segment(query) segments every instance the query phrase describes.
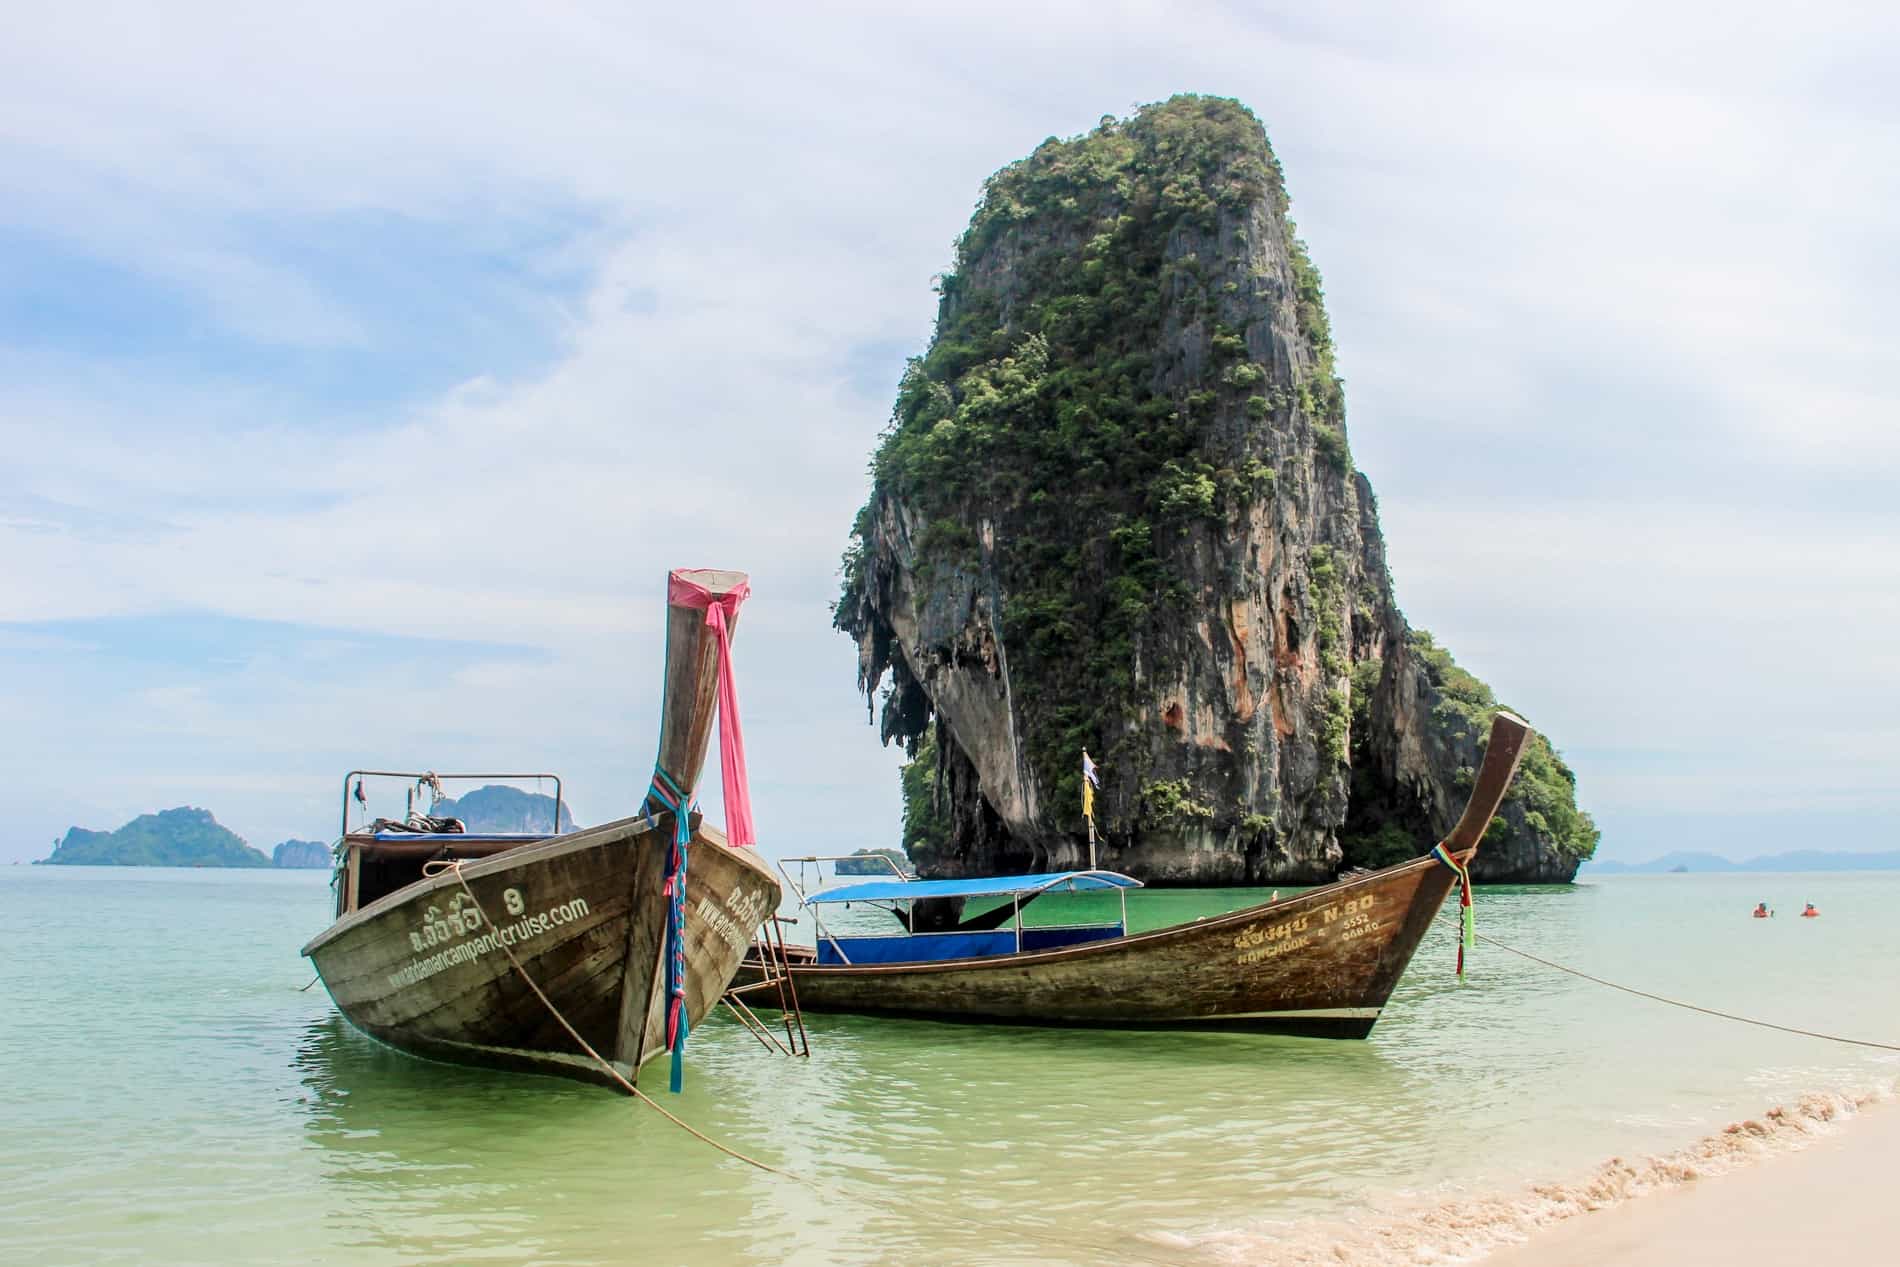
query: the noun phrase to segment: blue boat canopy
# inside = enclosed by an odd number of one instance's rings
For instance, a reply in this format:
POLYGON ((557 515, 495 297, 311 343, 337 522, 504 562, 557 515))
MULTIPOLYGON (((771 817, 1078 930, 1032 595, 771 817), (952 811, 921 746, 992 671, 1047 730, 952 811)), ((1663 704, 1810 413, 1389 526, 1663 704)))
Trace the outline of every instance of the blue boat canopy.
POLYGON ((820 891, 805 898, 807 904, 834 903, 854 901, 885 901, 948 897, 1012 896, 1048 892, 1065 892, 1142 887, 1141 882, 1129 876, 1114 872, 1095 870, 947 880, 879 880, 820 891))

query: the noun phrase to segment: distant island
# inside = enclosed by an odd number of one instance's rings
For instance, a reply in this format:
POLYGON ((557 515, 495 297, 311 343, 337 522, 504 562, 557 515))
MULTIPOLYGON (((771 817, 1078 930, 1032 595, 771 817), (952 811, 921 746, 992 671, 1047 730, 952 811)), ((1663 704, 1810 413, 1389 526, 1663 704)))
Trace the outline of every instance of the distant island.
POLYGON ((1870 871, 1900 870, 1900 851, 1869 852, 1823 851, 1806 850, 1756 856, 1741 862, 1705 852, 1676 851, 1642 863, 1629 863, 1595 860, 1586 864, 1582 878, 1607 874, 1674 874, 1697 873, 1870 871))
POLYGON ((881 859, 887 859, 896 866, 900 874, 909 875, 914 873, 908 857, 901 849, 885 848, 856 850, 850 857, 837 860, 834 869, 838 876, 890 876, 891 872, 881 859))
POLYGON ((269 868, 273 860, 250 846, 243 839, 218 823, 210 811, 193 807, 180 807, 138 817, 112 832, 102 832, 73 826, 57 843, 46 864, 61 865, 269 868))
POLYGON ((456 798, 444 798, 428 811, 434 816, 460 818, 470 833, 528 834, 573 831, 575 822, 569 805, 562 803, 558 828, 555 823, 556 798, 504 785, 485 785, 456 798))
MULTIPOLYGON (((282 841, 268 856, 216 821, 210 810, 183 806, 137 817, 114 831, 104 832, 73 826, 55 843, 52 854, 35 865, 57 865, 328 869, 332 866, 331 848, 326 842, 293 838, 282 841)), ((437 802, 432 813, 461 819, 470 833, 548 833, 555 823, 555 798, 502 785, 486 785, 457 798, 437 802)), ((576 829, 572 813, 564 803, 560 808, 560 831, 576 829)))
POLYGON ((290 839, 278 844, 272 853, 271 866, 282 869, 330 869, 333 861, 330 846, 318 841, 290 839))

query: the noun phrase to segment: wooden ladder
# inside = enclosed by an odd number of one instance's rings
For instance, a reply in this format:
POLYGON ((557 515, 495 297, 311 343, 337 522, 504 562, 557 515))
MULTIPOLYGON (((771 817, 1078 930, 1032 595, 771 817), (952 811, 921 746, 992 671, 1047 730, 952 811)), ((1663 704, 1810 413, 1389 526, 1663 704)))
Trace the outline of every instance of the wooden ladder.
POLYGON ((721 1000, 763 1046, 789 1056, 810 1057, 810 1044, 798 1003, 782 926, 798 922, 772 913, 762 924, 745 961, 746 966, 758 969, 759 979, 729 987, 721 1000), (784 1033, 784 1041, 758 1017, 742 996, 763 992, 769 1000, 775 993, 784 1033))

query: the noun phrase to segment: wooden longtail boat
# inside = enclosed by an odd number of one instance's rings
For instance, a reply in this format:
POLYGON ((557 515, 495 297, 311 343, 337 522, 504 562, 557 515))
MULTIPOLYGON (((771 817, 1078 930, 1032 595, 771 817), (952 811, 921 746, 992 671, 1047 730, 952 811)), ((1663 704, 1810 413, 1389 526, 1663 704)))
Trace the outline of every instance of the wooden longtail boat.
MULTIPOLYGON (((1357 1039, 1368 1035, 1429 926, 1475 852, 1515 773, 1529 729, 1520 718, 1502 712, 1494 720, 1485 759, 1462 817, 1440 848, 1458 869, 1432 854, 1290 897, 1164 929, 1127 936, 1124 923, 1024 930, 1018 913, 1015 933, 979 929, 980 916, 947 932, 874 937, 832 936, 824 930, 819 910, 827 901, 903 905, 911 892, 906 930, 915 928, 917 903, 939 896, 1009 895, 1018 906, 1029 895, 1057 888, 1128 888, 1137 882, 1109 872, 1077 872, 989 881, 884 881, 829 890, 801 899, 821 925, 816 948, 786 964, 802 1010, 988 1022, 1133 1028, 1245 1030, 1357 1039)), ((740 979, 745 991, 761 970, 757 951, 740 979)), ((769 991, 747 992, 755 1006, 771 1006, 769 991)))
POLYGON ((350 777, 346 776, 343 833, 338 846, 336 923, 303 948, 342 1013, 361 1031, 411 1054, 461 1063, 560 1075, 613 1084, 613 1077, 585 1054, 522 976, 531 978, 578 1033, 628 1080, 669 1045, 668 881, 679 815, 685 815, 683 906, 677 961, 683 1019, 689 1029, 719 1002, 761 921, 779 904, 781 884, 752 849, 736 847, 688 807, 709 746, 721 671, 721 646, 747 588, 742 572, 694 571, 670 574, 665 690, 655 783, 639 815, 566 835, 474 835, 349 829, 350 777), (723 603, 724 631, 709 619, 708 603, 723 603))

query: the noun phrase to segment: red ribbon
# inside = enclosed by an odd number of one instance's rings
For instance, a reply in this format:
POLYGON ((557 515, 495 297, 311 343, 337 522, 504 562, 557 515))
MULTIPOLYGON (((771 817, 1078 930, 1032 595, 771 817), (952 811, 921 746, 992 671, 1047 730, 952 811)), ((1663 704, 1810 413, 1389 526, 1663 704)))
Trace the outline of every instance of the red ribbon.
POLYGON ((718 648, 717 700, 719 724, 721 770, 728 842, 736 847, 756 844, 749 794, 744 747, 730 644, 730 623, 751 591, 745 582, 718 597, 677 570, 669 573, 669 605, 706 610, 706 625, 714 630, 718 648))

